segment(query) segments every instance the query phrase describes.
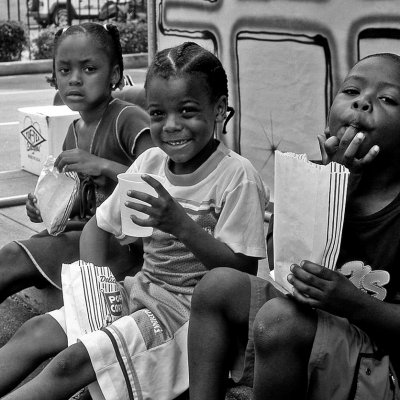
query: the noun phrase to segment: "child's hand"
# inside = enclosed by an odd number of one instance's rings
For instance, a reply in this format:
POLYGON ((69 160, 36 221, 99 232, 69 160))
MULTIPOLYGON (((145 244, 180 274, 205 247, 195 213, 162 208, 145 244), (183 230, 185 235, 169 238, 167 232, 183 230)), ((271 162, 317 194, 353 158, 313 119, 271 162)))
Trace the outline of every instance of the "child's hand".
POLYGON ((351 308, 351 299, 360 294, 359 290, 342 274, 309 261, 302 261, 299 265, 293 264, 291 267, 291 273, 287 279, 293 286, 293 291, 292 296, 301 303, 306 304, 312 307, 324 310, 338 316, 344 316, 345 312, 351 308))
POLYGON ((31 222, 38 223, 42 222, 42 219, 40 214, 40 210, 36 207, 37 202, 37 198, 32 193, 28 193, 28 198, 26 202, 26 208, 27 214, 31 222))
POLYGON ((60 172, 73 171, 83 174, 93 176, 99 176, 102 174, 101 165, 101 158, 94 155, 84 150, 77 148, 69 150, 63 151, 57 158, 54 165, 57 167, 60 172))
POLYGON ((158 198, 145 193, 133 190, 128 192, 128 196, 134 199, 138 199, 150 204, 150 206, 133 202, 127 202, 125 206, 149 215, 149 219, 142 219, 132 215, 131 216, 132 221, 138 225, 146 227, 150 226, 158 229, 164 232, 169 233, 179 238, 179 235, 187 224, 188 220, 193 221, 187 214, 183 208, 178 202, 174 200, 160 182, 150 176, 143 174, 142 179, 155 189, 158 195, 158 198))
POLYGON ((349 126, 341 138, 334 136, 330 136, 329 132, 325 131, 323 135, 318 135, 318 139, 323 163, 325 165, 333 161, 345 166, 353 173, 361 173, 364 167, 372 162, 379 153, 379 148, 376 144, 370 149, 366 155, 361 158, 356 158, 356 154, 362 143, 365 137, 363 133, 358 131, 355 127, 349 126))

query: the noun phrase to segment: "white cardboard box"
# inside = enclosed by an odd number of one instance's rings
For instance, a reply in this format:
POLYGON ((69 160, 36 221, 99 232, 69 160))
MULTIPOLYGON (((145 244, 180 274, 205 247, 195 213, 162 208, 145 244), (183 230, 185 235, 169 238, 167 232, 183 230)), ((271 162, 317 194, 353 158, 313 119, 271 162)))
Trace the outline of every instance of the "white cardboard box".
POLYGON ((22 108, 18 109, 19 113, 20 141, 20 148, 21 168, 29 172, 39 175, 42 169, 43 164, 49 155, 58 156, 62 150, 62 145, 69 126, 73 120, 79 118, 79 113, 71 110, 66 105, 60 106, 52 106, 30 107, 22 108))

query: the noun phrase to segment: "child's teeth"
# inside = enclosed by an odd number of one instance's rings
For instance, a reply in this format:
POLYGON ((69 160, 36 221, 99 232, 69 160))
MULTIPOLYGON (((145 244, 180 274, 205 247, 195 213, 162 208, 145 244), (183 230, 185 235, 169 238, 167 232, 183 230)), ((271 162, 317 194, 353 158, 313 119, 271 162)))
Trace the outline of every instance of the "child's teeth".
POLYGON ((187 141, 185 140, 182 140, 178 141, 174 141, 169 143, 174 146, 175 145, 180 145, 185 143, 187 141))

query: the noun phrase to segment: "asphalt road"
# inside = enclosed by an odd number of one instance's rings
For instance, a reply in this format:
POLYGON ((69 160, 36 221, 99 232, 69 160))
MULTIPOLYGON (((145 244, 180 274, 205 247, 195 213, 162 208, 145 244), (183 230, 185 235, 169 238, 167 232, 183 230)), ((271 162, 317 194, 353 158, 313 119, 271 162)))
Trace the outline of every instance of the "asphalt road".
MULTIPOLYGON (((24 107, 52 105, 55 93, 55 89, 49 86, 45 78, 51 74, 35 74, 31 75, 21 75, 0 77, 0 172, 18 169, 20 168, 19 143, 20 134, 18 122, 19 116, 18 109, 24 107)), ((136 69, 134 70, 126 70, 125 73, 129 74, 135 83, 144 83, 146 69, 136 69)))

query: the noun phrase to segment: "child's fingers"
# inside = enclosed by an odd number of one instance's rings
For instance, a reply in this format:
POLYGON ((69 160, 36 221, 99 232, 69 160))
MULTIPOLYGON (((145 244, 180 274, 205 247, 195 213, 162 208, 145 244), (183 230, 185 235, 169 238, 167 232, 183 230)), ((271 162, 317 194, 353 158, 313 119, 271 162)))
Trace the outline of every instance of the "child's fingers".
POLYGON ((127 201, 123 204, 127 207, 134 210, 150 215, 152 207, 146 204, 131 201, 127 201))
POLYGON ((291 297, 295 299, 297 301, 302 304, 307 305, 316 309, 319 304, 318 300, 317 300, 312 297, 310 297, 299 291, 294 287, 292 293, 291 292, 291 297))
POLYGON ((323 164, 326 165, 329 161, 328 155, 325 148, 325 143, 327 139, 326 139, 325 135, 321 134, 319 135, 317 135, 321 156, 323 164))
POLYGON ((375 159, 379 152, 379 146, 375 145, 368 151, 368 152, 359 162, 363 167, 369 164, 375 159))
POLYGON ((325 140, 324 145, 324 150, 325 152, 329 158, 333 156, 337 151, 339 147, 339 144, 340 142, 338 138, 334 136, 332 136, 325 140))
POLYGON ((136 224, 142 227, 151 227, 153 226, 152 222, 150 218, 146 218, 144 219, 137 216, 133 214, 131 215, 130 216, 131 220, 136 224))
MULTIPOLYGON (((147 193, 146 193, 139 191, 133 190, 129 190, 127 193, 128 196, 134 199, 140 200, 153 206, 156 205, 157 199, 157 198, 147 193)), ((131 203, 134 204, 139 204, 137 203, 131 203)), ((128 206, 131 208, 134 208, 132 207, 128 206)))
POLYGON ((300 264, 299 269, 296 271, 304 271, 311 275, 319 278, 325 280, 329 280, 331 279, 332 271, 325 267, 307 260, 302 260, 300 264))
POLYGON ((339 148, 342 149, 344 152, 350 144, 352 142, 358 131, 355 127, 351 126, 348 126, 344 131, 343 135, 340 138, 340 135, 338 135, 339 141, 340 139, 339 148))
POLYGON ((28 201, 33 204, 37 203, 37 199, 35 195, 32 193, 28 193, 28 196, 27 203, 28 201))
POLYGON ((364 133, 360 132, 358 132, 353 138, 349 144, 348 145, 344 153, 343 158, 344 165, 350 165, 354 162, 356 154, 360 147, 365 137, 364 133))
POLYGON ((299 266, 300 265, 293 264, 290 268, 291 274, 290 279, 294 281, 298 281, 308 286, 313 287, 320 289, 324 286, 324 282, 322 282, 322 279, 315 274, 314 271, 308 271, 299 266))
POLYGON ((159 181, 151 176, 146 174, 144 174, 140 176, 143 180, 144 181, 154 188, 160 197, 170 196, 169 195, 169 193, 159 181))

